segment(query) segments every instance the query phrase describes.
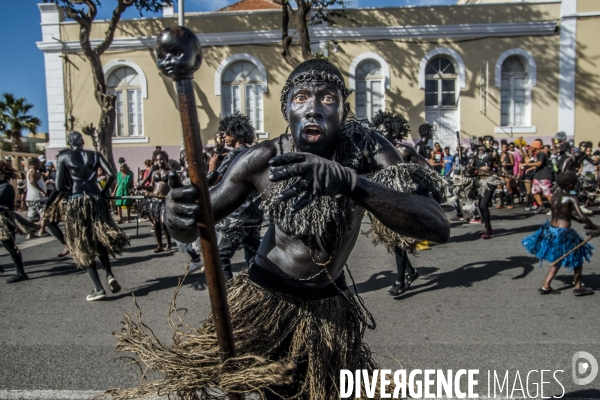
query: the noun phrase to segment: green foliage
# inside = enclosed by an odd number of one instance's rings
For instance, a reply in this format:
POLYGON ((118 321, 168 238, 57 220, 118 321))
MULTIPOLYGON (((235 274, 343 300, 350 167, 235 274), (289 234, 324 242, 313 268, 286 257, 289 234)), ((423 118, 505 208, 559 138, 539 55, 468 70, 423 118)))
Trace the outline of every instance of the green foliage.
POLYGON ((404 116, 390 112, 384 112, 379 110, 372 119, 372 124, 374 128, 384 133, 384 135, 391 139, 401 141, 405 139, 410 131, 408 122, 404 116))
POLYGON ((34 134, 37 133, 37 128, 41 125, 41 121, 28 113, 34 107, 33 104, 27 102, 25 98, 17 98, 12 94, 8 93, 4 93, 0 102, 0 132, 6 135, 12 142, 13 150, 17 151, 21 142, 21 136, 23 131, 28 131, 34 134))
POLYGON ((358 25, 358 21, 353 18, 347 11, 345 8, 353 3, 352 1, 340 0, 314 0, 310 1, 306 1, 312 12, 309 23, 310 26, 316 26, 325 23, 334 27, 338 25, 336 19, 342 19, 350 21, 358 25))

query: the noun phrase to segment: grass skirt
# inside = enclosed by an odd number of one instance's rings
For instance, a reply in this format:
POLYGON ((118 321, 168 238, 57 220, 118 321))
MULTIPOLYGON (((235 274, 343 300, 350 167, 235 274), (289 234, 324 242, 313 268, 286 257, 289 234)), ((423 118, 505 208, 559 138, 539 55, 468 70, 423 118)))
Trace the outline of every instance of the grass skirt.
POLYGON ((447 204, 455 208, 459 203, 462 211, 473 213, 476 207, 477 199, 475 180, 473 177, 463 176, 457 174, 452 177, 452 185, 447 192, 447 204))
POLYGON ((127 315, 120 333, 115 334, 118 340, 117 351, 134 353, 136 363, 145 371, 150 369, 162 373, 163 379, 156 381, 143 381, 139 386, 129 389, 110 389, 105 393, 119 399, 171 394, 186 399, 214 399, 227 398, 220 390, 238 393, 256 393, 262 398, 274 388, 282 398, 321 400, 339 399, 339 369, 378 369, 367 345, 362 342, 366 326, 356 314, 357 301, 345 286, 339 286, 354 304, 338 295, 321 299, 302 299, 289 297, 272 289, 268 290, 251 280, 245 271, 228 285, 227 297, 238 355, 223 362, 216 338, 212 314, 198 328, 186 325, 176 311, 174 295, 170 312, 180 320, 177 324, 170 318, 174 341, 172 347, 161 343, 142 321, 139 308, 137 318, 127 315), (287 385, 285 395, 281 394, 281 385, 287 385))
POLYGON ((495 175, 481 175, 477 181, 477 191, 478 195, 483 197, 487 191, 491 190, 499 185, 505 185, 506 182, 501 178, 495 175))
POLYGON ((130 245, 130 238, 115 224, 107 201, 100 196, 83 194, 85 195, 71 197, 67 202, 65 214, 66 219, 65 228, 65 239, 78 268, 85 268, 95 263, 95 257, 105 252, 114 258, 116 254, 121 254, 122 250, 130 245))
POLYGON ((10 240, 13 239, 15 234, 25 235, 39 231, 40 227, 39 226, 28 221, 13 211, 0 212, 0 241, 10 240))
POLYGON ((54 223, 58 223, 62 220, 64 220, 65 208, 65 201, 69 196, 60 194, 54 200, 51 204, 47 205, 44 209, 42 218, 46 221, 54 223))
MULTIPOLYGON (((544 260, 552 263, 570 251, 578 245, 583 242, 582 238, 574 229, 568 228, 563 228, 551 226, 549 220, 536 231, 522 240, 522 245, 528 252, 541 260, 541 266, 544 260)), ((570 271, 583 265, 584 260, 590 262, 594 247, 588 244, 585 244, 560 262, 559 267, 568 267, 570 271)))
POLYGON ((141 207, 141 211, 142 215, 151 218, 155 221, 161 221, 161 217, 165 204, 165 199, 151 196, 146 196, 142 202, 141 207))
POLYGON ((194 241, 195 242, 189 243, 185 243, 175 240, 176 245, 179 252, 186 253, 191 250, 192 250, 198 253, 201 251, 200 242, 199 238, 194 241))

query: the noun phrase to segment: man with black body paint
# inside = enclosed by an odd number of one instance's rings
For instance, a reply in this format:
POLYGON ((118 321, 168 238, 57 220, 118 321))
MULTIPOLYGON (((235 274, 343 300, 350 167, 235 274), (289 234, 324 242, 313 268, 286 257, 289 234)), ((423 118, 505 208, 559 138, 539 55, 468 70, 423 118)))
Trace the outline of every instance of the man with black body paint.
MULTIPOLYGON (((160 383, 143 383, 138 388, 109 391, 118 398, 175 390, 191 396, 200 391, 210 399, 210 387, 217 386, 226 391, 239 393, 258 392, 267 398, 339 399, 336 376, 340 368, 372 370, 377 367, 362 339, 371 317, 346 287, 343 270, 359 235, 365 209, 398 235, 444 243, 449 240, 449 223, 436 200, 433 182, 437 176, 424 168, 405 163, 396 149, 380 135, 363 127, 357 122, 344 122, 349 112, 348 95, 341 73, 326 60, 310 60, 299 65, 288 78, 281 96, 283 116, 290 126, 291 134, 257 144, 237 156, 219 184, 209 189, 215 222, 221 221, 239 207, 254 190, 261 194, 271 222, 261 243, 254 264, 228 285, 228 304, 240 363, 233 359, 226 361, 232 367, 222 368, 221 352, 216 344, 212 318, 193 332, 181 332, 174 351, 185 345, 184 357, 202 356, 203 362, 181 368, 181 359, 173 360, 170 351, 154 345, 151 337, 128 333, 144 331, 142 323, 127 319, 125 331, 118 337, 121 350, 134 351, 143 363, 148 355, 154 355, 155 367, 162 370, 178 369, 176 375, 169 375, 160 383), (393 182, 393 188, 377 182, 383 175, 393 182)), ((166 223, 175 239, 189 243, 198 237, 199 205, 195 202, 197 189, 191 186, 172 189, 167 198, 166 223)), ((162 49, 159 43, 159 53, 176 50, 179 46, 162 49)))
MULTIPOLYGON (((225 281, 233 278, 231 259, 240 246, 244 246, 245 260, 249 266, 252 257, 258 249, 260 243, 259 228, 263 220, 263 212, 260 206, 261 199, 258 191, 253 191, 239 208, 215 226, 219 233, 218 240, 219 255, 225 281)), ((223 119, 220 124, 219 131, 223 132, 223 141, 226 146, 232 148, 223 158, 221 162, 217 165, 220 155, 219 153, 215 154, 209 162, 209 169, 217 172, 216 184, 220 182, 235 159, 246 150, 254 141, 255 133, 249 117, 236 113, 223 119)))
POLYGON ((70 149, 61 153, 57 161, 56 190, 70 194, 66 207, 65 239, 78 268, 86 268, 94 284, 95 290, 85 298, 89 301, 95 301, 107 297, 98 274, 95 260, 97 256, 106 271, 107 282, 111 291, 116 294, 121 288, 112 271, 109 256, 120 253, 123 248, 129 245, 129 238, 120 230, 112 219, 111 212, 104 197, 114 181, 116 175, 114 169, 99 152, 83 149, 84 142, 81 133, 73 131, 68 134, 67 139, 70 149), (102 191, 96 181, 96 177, 99 166, 103 169, 107 176, 107 181, 102 191))
MULTIPOLYGON (((17 172, 13 169, 11 165, 4 161, 0 161, 0 239, 2 244, 9 254, 15 266, 15 274, 6 281, 8 283, 13 283, 30 279, 25 272, 21 253, 17 245, 15 236, 17 232, 16 225, 13 219, 18 216, 14 214, 15 192, 10 179, 17 179, 17 172)), ((0 273, 5 273, 4 269, 0 266, 0 273)))
MULTIPOLYGON (((333 256, 328 271, 334 279, 339 277, 358 236, 363 210, 367 209, 393 230, 399 233, 440 243, 446 242, 449 237, 449 224, 439 205, 429 197, 402 194, 366 179, 362 176, 402 161, 400 155, 389 142, 376 133, 371 133, 384 150, 371 157, 370 162, 362 162, 358 171, 353 171, 332 160, 338 146, 339 137, 337 133, 349 113, 349 105, 336 86, 325 81, 314 81, 309 84, 293 86, 282 108, 282 112, 291 129, 291 137, 283 141, 284 155, 279 154, 276 140, 265 141, 251 148, 236 159, 220 184, 212 188, 210 192, 215 220, 219 221, 238 208, 253 190, 266 191, 272 183, 294 177, 304 178, 279 196, 283 199, 289 199, 301 193, 306 192, 292 207, 296 211, 307 205, 316 196, 329 196, 344 195, 355 201, 358 205, 352 214, 352 230, 344 233, 341 246, 333 256), (294 144, 300 152, 291 152, 294 144)), ((273 227, 269 227, 259 249, 259 254, 265 256, 290 277, 289 284, 296 286, 295 278, 303 278, 321 270, 314 263, 306 243, 299 239, 285 238, 273 227)), ((170 191, 167 197, 167 224, 174 236, 186 242, 192 242, 198 235, 196 222, 200 207, 194 201, 196 190, 193 186, 170 191)), ((332 243, 325 240, 318 250, 318 258, 327 260, 332 254, 332 243)), ((320 276, 301 285, 316 288, 327 286, 331 282, 324 276, 320 276)), ((257 257, 257 266, 272 271, 272 266, 257 257)))

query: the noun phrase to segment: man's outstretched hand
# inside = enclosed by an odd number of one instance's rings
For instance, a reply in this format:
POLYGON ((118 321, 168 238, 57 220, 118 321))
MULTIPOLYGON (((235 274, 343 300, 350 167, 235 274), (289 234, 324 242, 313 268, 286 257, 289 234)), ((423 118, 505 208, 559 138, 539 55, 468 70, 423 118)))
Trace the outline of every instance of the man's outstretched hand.
POLYGON ((165 223, 171 235, 174 239, 184 243, 192 243, 199 237, 199 230, 197 224, 200 214, 200 205, 196 202, 198 190, 194 185, 185 187, 173 188, 170 190, 166 198, 165 215, 165 223))
POLYGON ((282 181, 295 177, 301 178, 289 188, 281 192, 278 196, 280 200, 287 200, 306 192, 292 205, 292 211, 296 212, 308 205, 315 197, 324 196, 347 195, 353 190, 356 184, 357 176, 354 170, 343 166, 336 162, 325 159, 310 153, 289 153, 274 157, 269 161, 270 169, 269 179, 274 182, 282 181))
POLYGON ((590 237, 595 238, 600 237, 600 228, 592 229, 586 226, 585 229, 587 236, 592 236, 590 237))

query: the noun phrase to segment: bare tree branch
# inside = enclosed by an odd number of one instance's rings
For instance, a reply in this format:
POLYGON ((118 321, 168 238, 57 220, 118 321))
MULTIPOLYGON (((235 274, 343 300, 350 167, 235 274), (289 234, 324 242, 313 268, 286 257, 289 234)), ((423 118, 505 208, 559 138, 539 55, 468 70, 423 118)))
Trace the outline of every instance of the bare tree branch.
POLYGON ((133 5, 133 1, 118 0, 117 6, 114 10, 110 21, 109 26, 105 34, 105 39, 95 50, 98 55, 101 55, 108 49, 114 38, 114 34, 115 34, 118 23, 120 21, 122 14, 129 6, 133 5))
POLYGON ((130 6, 134 6, 140 11, 158 11, 161 7, 163 2, 171 4, 171 0, 116 0, 117 3, 101 44, 94 49, 91 44, 91 34, 94 21, 97 15, 97 8, 100 4, 100 0, 44 0, 53 2, 63 9, 68 17, 76 21, 80 25, 79 40, 84 55, 90 62, 92 73, 95 99, 101 110, 100 120, 97 127, 90 124, 83 129, 85 134, 91 136, 95 148, 104 155, 108 162, 114 165, 112 150, 112 138, 116 123, 115 102, 115 96, 109 92, 106 81, 100 56, 110 48, 119 22, 124 11, 130 6))
POLYGON ((294 68, 301 62, 291 55, 290 47, 292 43, 292 38, 289 34, 289 28, 288 30, 290 16, 290 12, 294 13, 293 12, 288 0, 284 0, 282 10, 282 49, 281 53, 287 63, 294 68))
POLYGON ((290 15, 293 16, 298 35, 298 40, 302 57, 304 61, 316 58, 317 56, 313 54, 310 48, 311 43, 310 38, 309 26, 315 26, 325 22, 332 26, 337 25, 336 19, 344 19, 356 24, 360 24, 353 17, 349 15, 345 8, 350 2, 346 0, 295 0, 297 7, 295 11, 291 6, 289 0, 284 0, 282 10, 282 49, 281 53, 286 63, 293 67, 297 66, 300 62, 291 53, 292 38, 289 34, 289 27, 290 15))

